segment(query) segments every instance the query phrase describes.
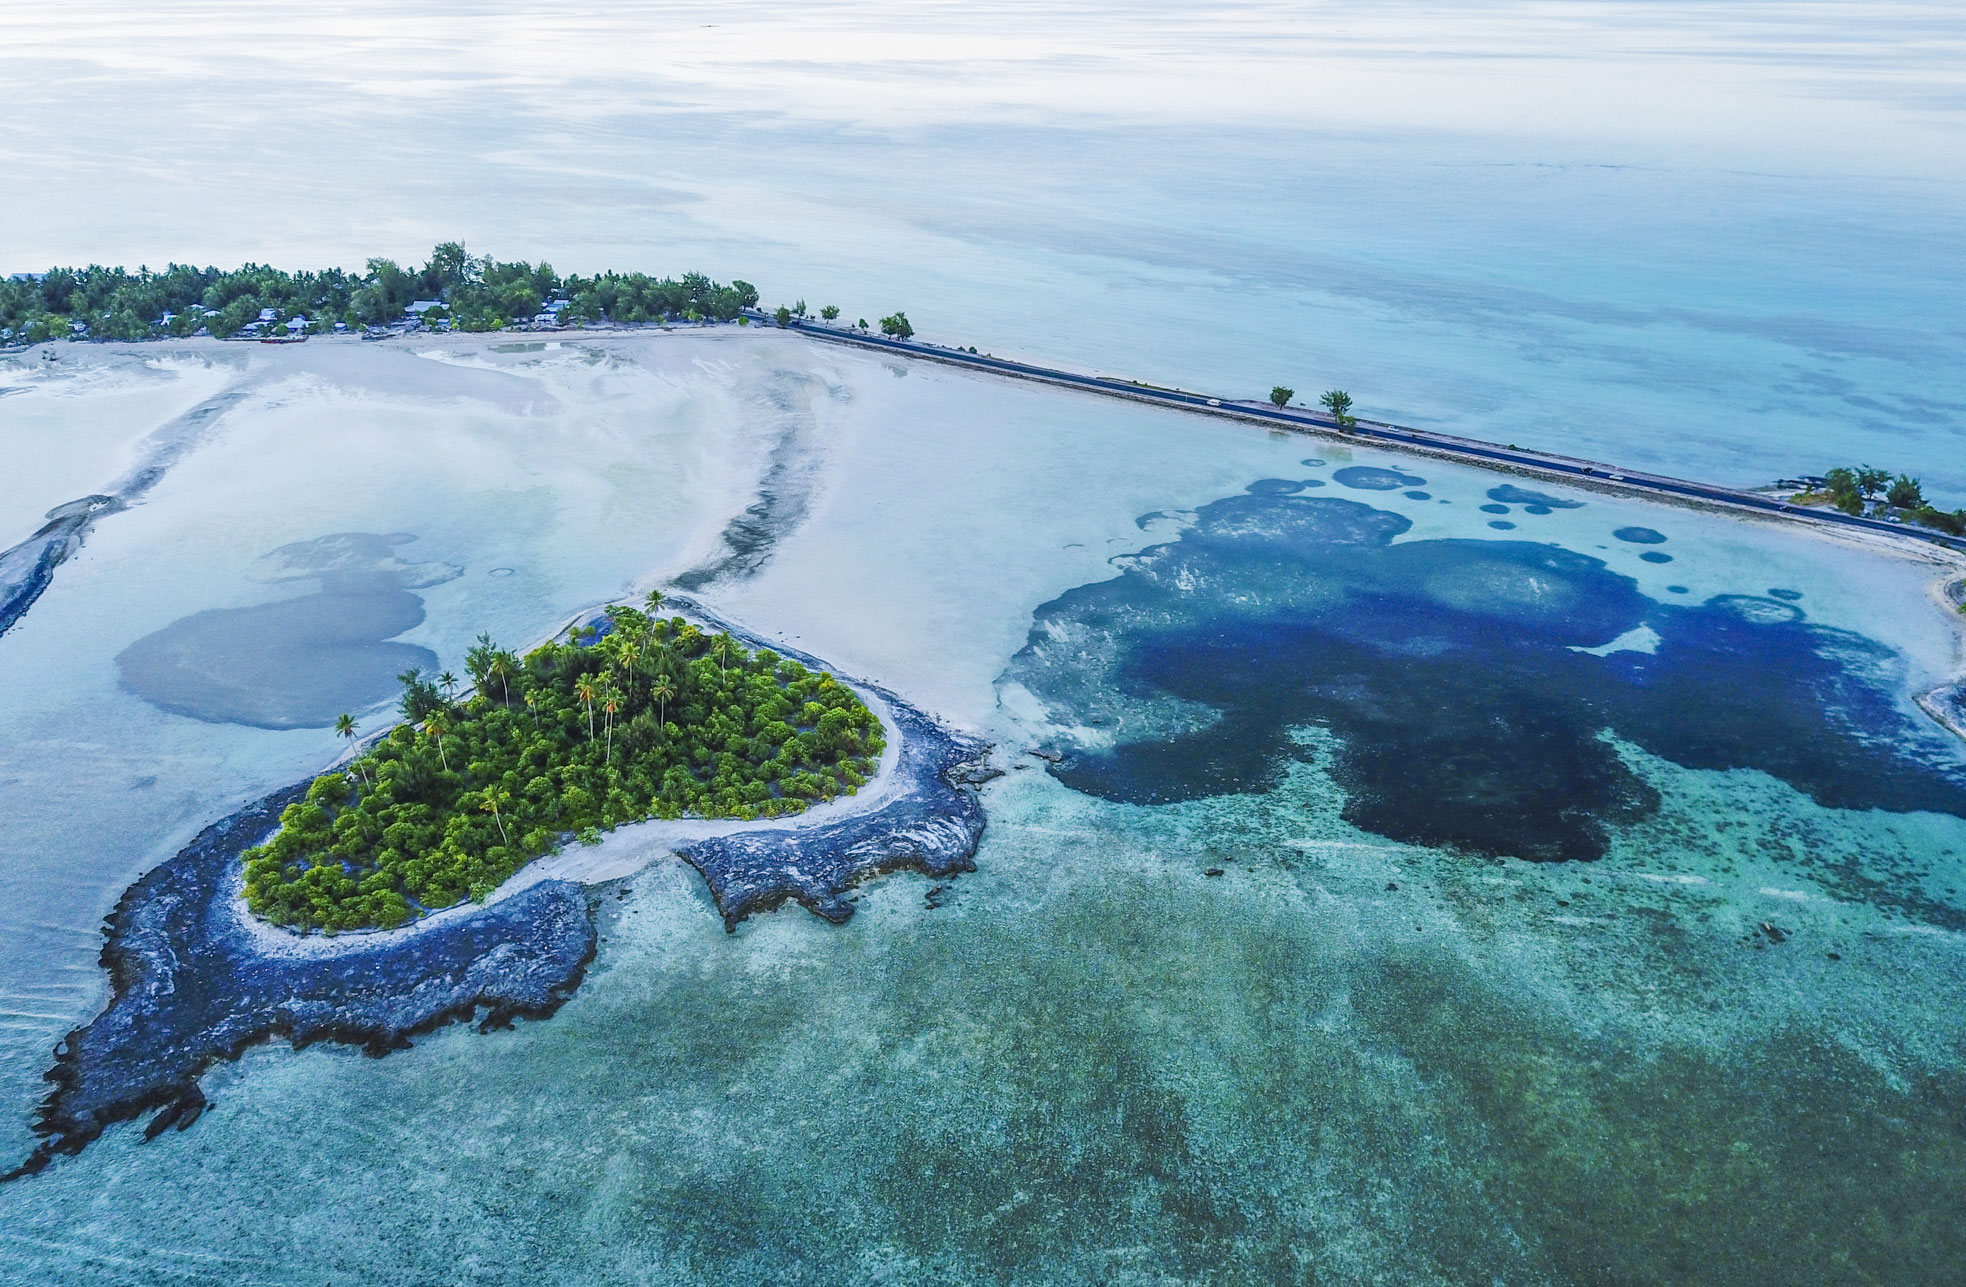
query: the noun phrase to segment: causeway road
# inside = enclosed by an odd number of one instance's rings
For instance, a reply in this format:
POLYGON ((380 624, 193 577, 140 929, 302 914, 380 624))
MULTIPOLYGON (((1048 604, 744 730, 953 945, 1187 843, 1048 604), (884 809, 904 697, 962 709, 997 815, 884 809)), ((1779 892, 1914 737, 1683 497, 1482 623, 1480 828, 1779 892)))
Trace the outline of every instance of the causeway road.
MULTIPOLYGON (((1130 380, 1088 374, 971 352, 914 339, 903 340, 810 321, 793 321, 788 328, 816 339, 878 350, 1197 413, 1264 423, 1270 426, 1387 445, 1487 465, 1688 502, 1697 502, 1922 541, 1957 551, 1966 550, 1966 540, 1924 527, 1796 504, 1775 496, 1633 470, 1588 460, 1363 419, 1343 429, 1326 413, 1296 406, 1277 407, 1264 401, 1228 399, 1130 380)), ((752 313, 753 320, 770 325, 776 323, 766 314, 752 313)))

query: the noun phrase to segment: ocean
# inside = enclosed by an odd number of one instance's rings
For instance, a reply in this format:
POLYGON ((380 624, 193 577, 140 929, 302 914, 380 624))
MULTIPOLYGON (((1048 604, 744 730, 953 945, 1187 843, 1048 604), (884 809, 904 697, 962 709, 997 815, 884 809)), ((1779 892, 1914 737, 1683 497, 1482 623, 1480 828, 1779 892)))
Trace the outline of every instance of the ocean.
MULTIPOLYGON (((480 630, 520 644, 590 605, 716 562, 718 534, 776 466, 765 558, 701 589, 706 603, 997 744, 978 870, 941 888, 905 873, 866 882, 844 927, 784 907, 727 934, 695 873, 661 861, 606 900, 595 966, 557 1016, 496 1033, 446 1027, 379 1061, 342 1047, 255 1047, 204 1078, 213 1106, 185 1133, 124 1127, 0 1192, 0 1282, 1941 1282, 1958 1262, 1965 1182, 1966 758, 1912 703, 1961 668, 1959 630, 1926 594, 1940 566, 1786 529, 732 329, 714 334, 62 348, 59 362, 0 358, 1 544, 151 459, 169 468, 137 506, 104 518, 0 650, 0 1150, 24 1155, 50 1051, 106 997, 96 926, 135 877, 242 803, 320 769, 339 749, 308 700, 325 691, 379 728, 401 656, 454 666, 480 630), (219 690, 157 660, 189 655, 252 682, 219 690), (326 559, 375 581, 333 611, 326 559)), ((1738 485, 1859 461, 1914 472, 1941 501, 1966 505, 1960 17, 1944 6, 1363 5, 557 7, 421 4, 170 10, 75 4, 10 20, 0 141, 13 179, 0 222, 7 272, 71 263, 419 261, 438 239, 571 270, 701 271, 870 319, 902 307, 924 337, 1235 396, 1346 387, 1363 414, 1738 485)))

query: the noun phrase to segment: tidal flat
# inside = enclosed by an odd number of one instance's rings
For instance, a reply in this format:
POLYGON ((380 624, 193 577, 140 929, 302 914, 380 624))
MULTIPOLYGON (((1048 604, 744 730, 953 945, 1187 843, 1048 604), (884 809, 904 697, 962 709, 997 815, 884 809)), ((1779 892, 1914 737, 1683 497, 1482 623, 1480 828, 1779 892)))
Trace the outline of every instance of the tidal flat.
MULTIPOLYGON (((307 543, 352 533, 415 536, 360 555, 409 563, 423 617, 378 641, 456 659, 478 630, 536 638, 580 605, 681 581, 712 611, 834 663, 999 749, 975 871, 950 879, 894 874, 860 885, 846 925, 781 911, 727 931, 699 874, 674 859, 644 866, 605 900, 587 978, 552 1018, 494 1033, 445 1028, 380 1061, 331 1047, 262 1046, 207 1075, 197 1125, 146 1143, 136 1122, 0 1192, 19 1281, 191 1278, 326 1282, 464 1275, 475 1281, 1512 1282, 1941 1282, 1960 1259, 1966 1176, 1965 754, 1913 702, 1961 669, 1959 627, 1926 594, 1947 558, 1639 501, 733 330, 575 337, 516 351, 479 340, 88 348, 84 375, 1 367, 0 445, 45 453, 46 400, 117 397, 131 454, 188 400, 231 399, 131 509, 104 516, 0 647, 0 734, 15 748, 0 779, 0 978, 14 1015, 0 1032, 0 1144, 23 1156, 49 1050, 105 1000, 95 926, 134 879, 240 803, 316 771, 337 753, 324 726, 175 712, 117 659, 175 623, 331 592, 307 543), (1539 828, 1529 765, 1577 764, 1597 782, 1539 828), (1732 686, 1726 663, 1777 658, 1772 698, 1732 686), (1134 589, 1150 578, 1170 609, 1142 629, 1134 589)), ((104 489, 119 462, 100 483, 47 475, 44 510, 104 489)), ((302 671, 267 667, 269 693, 302 671)))

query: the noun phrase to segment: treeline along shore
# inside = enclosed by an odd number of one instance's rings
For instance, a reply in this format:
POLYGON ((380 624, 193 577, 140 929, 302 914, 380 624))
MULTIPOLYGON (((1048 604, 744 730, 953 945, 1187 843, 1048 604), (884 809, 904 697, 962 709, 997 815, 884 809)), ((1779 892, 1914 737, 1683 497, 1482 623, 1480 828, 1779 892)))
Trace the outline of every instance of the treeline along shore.
POLYGON ((1327 393, 1328 412, 1288 403, 1289 389, 1272 390, 1272 401, 1230 398, 1025 362, 919 339, 903 311, 883 316, 877 333, 864 318, 850 324, 833 304, 809 314, 804 302, 763 312, 756 287, 738 279, 725 286, 697 272, 673 278, 614 272, 561 277, 549 264, 471 256, 459 242, 440 243, 420 269, 373 257, 360 274, 337 269, 294 273, 252 264, 232 270, 171 265, 161 271, 99 267, 14 274, 0 284, 0 345, 32 345, 55 339, 139 340, 199 336, 271 339, 356 331, 375 337, 412 331, 479 331, 715 322, 775 324, 820 338, 1204 414, 1261 422, 1275 428, 1344 436, 1418 452, 1683 503, 1711 505, 1916 539, 1966 551, 1966 509, 1944 511, 1930 504, 1904 474, 1917 503, 1905 507, 1838 485, 1844 479, 1890 478, 1887 470, 1833 470, 1785 489, 1754 491, 1676 478, 1565 455, 1354 417, 1348 393, 1327 393))
POLYGON ((639 272, 560 277, 550 265, 471 256, 461 243, 443 243, 422 268, 405 268, 389 258, 370 258, 361 274, 336 268, 299 273, 253 264, 229 270, 172 264, 161 270, 94 267, 11 274, 0 286, 0 343, 32 344, 54 339, 137 340, 182 337, 250 338, 403 327, 491 331, 538 322, 569 323, 600 322, 731 321, 757 305, 757 290, 742 280, 723 285, 695 272, 676 278, 653 278, 639 272))
MULTIPOLYGON (((77 1153, 111 1126, 153 1112, 145 1138, 192 1126, 208 1102, 198 1082, 208 1068, 264 1041, 339 1042, 379 1055, 407 1047, 414 1036, 449 1023, 475 1020, 486 1031, 552 1015, 580 985, 598 948, 599 892, 560 872, 397 929, 302 938, 259 925, 249 913, 252 856, 294 807, 304 807, 318 779, 294 784, 231 814, 129 887, 106 922, 103 954, 111 994, 103 1012, 59 1043, 47 1079, 53 1087, 31 1126, 40 1143, 0 1183, 41 1172, 59 1156, 77 1153)), ((836 925, 854 915, 854 888, 879 873, 911 869, 938 881, 971 871, 986 820, 976 787, 996 776, 987 742, 949 729, 887 688, 855 681, 884 708, 897 739, 885 790, 864 798, 864 808, 796 819, 755 814, 724 833, 677 835, 673 851, 701 874, 729 933, 749 917, 791 901, 836 925)), ((830 673, 823 659, 752 633, 679 595, 669 602, 688 615, 704 642, 733 639, 728 667, 737 682, 736 652, 799 665, 807 678, 830 673)), ((480 657, 486 686, 519 693, 518 665, 491 648, 480 657)), ((599 628, 618 638, 622 613, 585 611, 571 625, 591 652, 599 628)), ((412 683, 406 699, 427 711, 440 696, 412 683)), ((621 873, 598 878, 625 895, 621 873)), ((518 695, 507 704, 536 715, 518 695)), ((342 901, 343 913, 370 910, 342 901)))

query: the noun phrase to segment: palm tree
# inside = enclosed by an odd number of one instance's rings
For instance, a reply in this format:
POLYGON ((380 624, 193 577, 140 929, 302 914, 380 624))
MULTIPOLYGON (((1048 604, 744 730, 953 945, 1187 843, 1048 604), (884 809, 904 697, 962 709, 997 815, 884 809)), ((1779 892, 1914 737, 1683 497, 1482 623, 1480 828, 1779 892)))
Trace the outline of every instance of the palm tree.
POLYGON ((584 676, 575 683, 575 696, 586 705, 590 729, 590 741, 594 733, 593 720, 593 705, 597 692, 596 688, 591 678, 584 676))
POLYGON ((620 693, 610 685, 604 691, 602 700, 605 714, 606 748, 604 762, 611 763, 611 734, 613 718, 621 703, 620 693))
POLYGON ((650 688, 650 696, 657 700, 659 705, 659 725, 666 722, 666 701, 675 696, 675 689, 667 676, 659 675, 650 688))
MULTIPOLYGON (((333 727, 336 735, 352 743, 358 732, 358 725, 348 713, 343 713, 337 717, 333 727)), ((360 778, 367 784, 367 779, 358 758, 353 764, 360 778)))
POLYGON ((500 810, 501 803, 509 803, 510 798, 508 793, 495 790, 487 790, 481 809, 491 813, 499 830, 502 842, 509 844, 509 839, 503 825, 500 810))
POLYGON ((722 633, 714 640, 711 646, 712 653, 717 656, 721 675, 724 669, 737 645, 728 633, 722 633))
POLYGON ((465 663, 479 688, 483 689, 486 685, 491 658, 498 652, 488 632, 481 632, 474 646, 467 650, 465 663))
POLYGON ((634 638, 625 636, 616 652, 625 665, 627 677, 631 688, 633 683, 633 669, 635 660, 639 657, 641 651, 634 638))
POLYGON ((437 682, 444 691, 447 698, 454 696, 459 683, 458 679, 452 672, 445 670, 439 676, 437 682))
POLYGON ((425 732, 437 745, 440 755, 440 760, 446 772, 448 771, 447 757, 443 747, 443 740, 449 731, 441 715, 432 713, 425 721, 425 732))
POLYGON ((537 702, 537 691, 529 689, 523 694, 523 702, 527 706, 529 711, 536 714, 537 702))
POLYGON ((495 676, 499 679, 503 701, 509 706, 509 675, 515 660, 510 653, 500 651, 493 654, 486 667, 488 676, 495 676))
POLYGON ((646 611, 651 618, 655 617, 659 612, 663 597, 660 591, 652 589, 645 597, 643 602, 646 611))

